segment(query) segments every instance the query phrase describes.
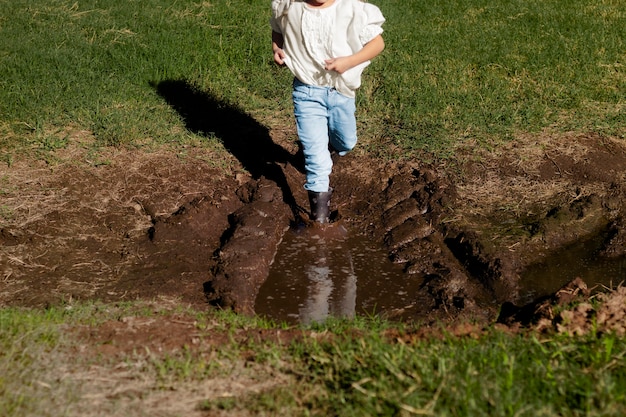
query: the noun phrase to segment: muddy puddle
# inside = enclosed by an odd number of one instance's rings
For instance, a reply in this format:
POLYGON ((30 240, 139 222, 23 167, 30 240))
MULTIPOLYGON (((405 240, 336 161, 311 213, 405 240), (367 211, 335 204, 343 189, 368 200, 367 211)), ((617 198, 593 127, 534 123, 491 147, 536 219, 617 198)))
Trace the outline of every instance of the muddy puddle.
POLYGON ((416 295, 423 280, 405 275, 401 266, 390 261, 388 253, 367 236, 346 229, 341 224, 329 231, 310 228, 287 230, 279 247, 267 279, 261 287, 256 300, 255 310, 257 314, 280 322, 309 324, 315 322, 322 322, 330 317, 343 318, 367 315, 388 315, 401 316, 401 312, 417 302, 416 295))
MULTIPOLYGON (((373 315, 426 323, 467 319, 487 323, 495 321, 504 302, 519 306, 559 289, 564 284, 579 276, 590 287, 602 285, 613 288, 626 278, 626 215, 622 212, 626 198, 626 149, 621 141, 593 136, 536 137, 536 141, 517 140, 501 155, 488 155, 459 169, 463 177, 417 161, 383 161, 356 155, 339 161, 333 168, 335 189, 332 208, 349 231, 330 236, 288 229, 307 208, 308 202, 296 148, 289 141, 294 132, 279 130, 270 132, 236 111, 234 121, 219 129, 233 154, 233 163, 243 170, 232 176, 201 162, 212 159, 197 149, 198 157, 184 161, 175 155, 111 149, 109 165, 64 164, 52 167, 37 163, 0 166, 5 217, 0 225, 0 304, 4 306, 46 306, 77 300, 111 301, 176 297, 179 302, 203 308, 225 308, 246 314, 259 314, 281 321, 306 323, 332 317, 373 315), (239 138, 259 137, 262 158, 239 138), (603 232, 596 238, 569 245, 599 230, 603 232), (231 133, 232 125, 243 129, 231 133)), ((66 149, 69 161, 80 160, 85 147, 66 149)))
MULTIPOLYGON (((267 279, 261 287, 255 303, 255 312, 261 316, 291 324, 309 324, 315 322, 322 322, 331 317, 346 318, 377 315, 396 319, 411 318, 409 313, 418 303, 429 304, 428 298, 420 299, 425 284, 423 276, 406 274, 402 266, 391 261, 386 250, 366 235, 347 230, 341 225, 329 231, 308 228, 287 230, 279 247, 267 279)), ((614 287, 626 279, 626 257, 613 258, 600 255, 607 238, 603 233, 569 246, 528 267, 520 276, 520 296, 517 301, 523 304, 529 303, 554 293, 576 278, 580 278, 597 292, 614 287)))
POLYGON ((576 278, 581 278, 588 286, 596 291, 600 291, 607 288, 612 288, 626 280, 626 257, 610 257, 602 256, 601 252, 606 241, 606 236, 602 233, 569 246, 553 254, 544 260, 528 267, 521 275, 520 283, 521 287, 520 295, 523 302, 529 302, 557 291, 564 285, 576 278))

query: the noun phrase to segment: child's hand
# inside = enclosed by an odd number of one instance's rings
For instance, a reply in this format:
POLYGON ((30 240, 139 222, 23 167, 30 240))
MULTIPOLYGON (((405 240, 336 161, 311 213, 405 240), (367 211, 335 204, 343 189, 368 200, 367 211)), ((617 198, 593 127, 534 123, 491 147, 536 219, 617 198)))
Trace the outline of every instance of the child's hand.
POLYGON ((329 71, 335 71, 341 74, 348 70, 374 58, 383 51, 385 44, 381 35, 378 35, 370 41, 359 51, 353 55, 335 58, 332 58, 325 60, 325 69, 329 71))
POLYGON ((350 69, 354 66, 350 57, 339 57, 337 58, 325 59, 325 69, 328 71, 334 71, 342 74, 346 71, 350 69))
POLYGON ((282 34, 274 31, 272 31, 272 44, 273 56, 275 63, 281 66, 285 64, 285 59, 286 55, 282 48, 284 44, 284 39, 282 34))
POLYGON ((285 64, 284 59, 286 55, 282 49, 277 47, 275 47, 273 57, 276 64, 281 65, 281 66, 285 64))

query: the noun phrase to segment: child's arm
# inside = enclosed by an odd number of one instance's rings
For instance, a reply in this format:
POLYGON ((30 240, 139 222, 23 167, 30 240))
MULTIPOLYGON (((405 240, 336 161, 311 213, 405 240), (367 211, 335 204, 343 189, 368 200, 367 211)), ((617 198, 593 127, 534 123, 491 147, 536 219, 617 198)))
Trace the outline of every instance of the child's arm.
POLYGON ((273 56, 275 63, 279 65, 283 65, 284 63, 285 54, 282 48, 284 44, 284 39, 282 34, 272 30, 272 44, 273 56))
POLYGON ((359 51, 353 55, 342 57, 332 58, 325 60, 326 65, 325 69, 329 71, 335 71, 341 74, 350 69, 362 63, 372 59, 379 55, 384 50, 385 44, 381 35, 378 35, 369 42, 359 51))

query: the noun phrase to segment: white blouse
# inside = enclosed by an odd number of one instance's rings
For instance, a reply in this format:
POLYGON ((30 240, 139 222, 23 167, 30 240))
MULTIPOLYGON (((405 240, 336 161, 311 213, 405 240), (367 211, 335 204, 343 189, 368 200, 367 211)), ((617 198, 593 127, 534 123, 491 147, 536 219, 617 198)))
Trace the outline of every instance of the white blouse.
POLYGON ((296 78, 306 84, 320 86, 333 87, 346 96, 354 97, 356 89, 361 85, 361 73, 369 63, 368 61, 341 74, 325 70, 325 59, 351 55, 359 51, 364 45, 383 32, 382 25, 385 20, 377 6, 357 0, 336 0, 331 6, 324 8, 311 8, 302 0, 272 0, 272 16, 270 22, 273 30, 283 35, 284 41, 283 49, 286 55, 285 62, 296 78))
POLYGON ((302 31, 305 47, 314 60, 325 65, 324 61, 332 56, 332 45, 335 16, 334 9, 337 3, 333 3, 330 7, 319 9, 314 9, 309 7, 305 7, 306 12, 302 16, 302 31))

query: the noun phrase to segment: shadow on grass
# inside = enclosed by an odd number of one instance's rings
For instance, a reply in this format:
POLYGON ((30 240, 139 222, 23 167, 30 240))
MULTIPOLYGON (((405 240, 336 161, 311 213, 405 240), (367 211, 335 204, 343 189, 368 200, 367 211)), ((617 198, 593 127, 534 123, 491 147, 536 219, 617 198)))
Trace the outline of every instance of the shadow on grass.
POLYGON ((264 177, 278 184, 283 193, 285 203, 289 204, 295 214, 299 210, 284 174, 279 164, 289 163, 299 169, 301 164, 296 157, 279 145, 272 141, 267 128, 241 109, 231 104, 217 99, 209 92, 199 90, 185 80, 167 80, 152 84, 160 96, 164 98, 167 103, 180 114, 189 130, 197 134, 208 136, 213 135, 220 139, 227 150, 233 154, 242 164, 245 169, 256 179, 264 177))

